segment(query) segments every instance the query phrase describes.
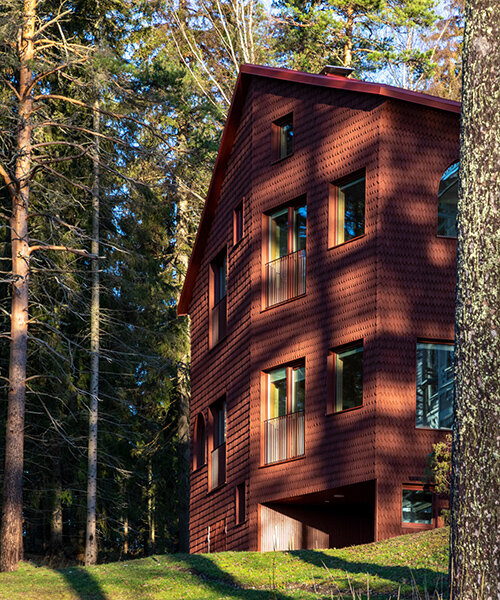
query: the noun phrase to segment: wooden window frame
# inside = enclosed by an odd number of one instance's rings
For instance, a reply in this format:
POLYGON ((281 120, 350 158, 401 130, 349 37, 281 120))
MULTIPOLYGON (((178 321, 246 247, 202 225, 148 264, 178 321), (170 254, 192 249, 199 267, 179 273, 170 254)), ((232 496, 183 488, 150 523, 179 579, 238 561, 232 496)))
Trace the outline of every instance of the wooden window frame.
POLYGON ((246 480, 235 486, 235 525, 241 525, 246 523, 248 517, 247 498, 247 488, 248 484, 247 480, 246 480))
MULTIPOLYGON (((443 172, 440 178, 438 186, 438 190, 436 195, 437 201, 436 207, 437 211, 436 216, 436 237, 440 238, 447 239, 457 240, 458 230, 456 235, 451 235, 441 234, 438 232, 439 228, 439 189, 444 176, 449 169, 455 165, 460 163, 459 157, 457 159, 451 162, 448 166, 443 172)), ((457 202, 457 214, 458 212, 458 200, 457 202)))
POLYGON ((363 362, 364 360, 364 339, 360 339, 337 347, 329 351, 327 359, 327 399, 326 414, 340 414, 361 409, 364 405, 364 376, 365 370, 363 365, 362 382, 362 401, 360 405, 345 409, 337 410, 337 389, 336 374, 337 356, 347 351, 361 347, 363 354, 363 362))
POLYGON ((210 262, 209 269, 209 329, 208 333, 209 349, 213 348, 223 340, 227 334, 227 287, 228 283, 227 254, 227 248, 226 247, 210 262), (216 304, 216 287, 219 268, 222 259, 225 264, 225 294, 216 304), (215 334, 215 311, 217 308, 218 326, 217 336, 215 334))
POLYGON ((227 476, 227 406, 226 397, 224 396, 210 405, 208 413, 208 434, 207 438, 208 446, 208 486, 209 492, 213 491, 225 485, 227 476), (216 414, 223 408, 225 421, 224 432, 224 441, 215 446, 215 420, 216 414), (218 481, 214 486, 212 481, 213 469, 213 458, 214 454, 220 448, 220 453, 223 457, 223 475, 218 477, 218 481))
POLYGON ((293 155, 295 142, 294 137, 294 122, 293 111, 272 122, 272 133, 271 148, 273 160, 271 161, 274 163, 282 161, 293 155), (292 132, 292 147, 290 152, 284 155, 281 155, 281 147, 280 143, 281 133, 284 127, 289 124, 291 124, 292 132))
POLYGON ((329 189, 328 216, 328 249, 342 246, 360 239, 366 235, 366 210, 367 206, 366 197, 366 169, 361 169, 330 184, 329 189), (346 241, 338 242, 338 216, 339 194, 341 188, 351 183, 353 183, 364 178, 365 183, 364 206, 364 232, 346 241))
POLYGON ((437 505, 438 507, 437 497, 433 485, 415 484, 410 484, 404 483, 401 488, 400 501, 400 507, 401 527, 405 529, 420 530, 428 530, 436 528, 438 519, 437 512, 437 505), (432 496, 432 523, 419 523, 403 522, 403 491, 415 491, 430 492, 432 496))
POLYGON ((239 204, 234 208, 233 213, 233 246, 235 246, 243 239, 244 235, 244 197, 239 204))
POLYGON ((199 470, 207 464, 207 430, 206 421, 202 411, 196 416, 194 432, 193 457, 192 470, 195 471, 199 470), (200 420, 203 426, 202 437, 200 431, 200 420))

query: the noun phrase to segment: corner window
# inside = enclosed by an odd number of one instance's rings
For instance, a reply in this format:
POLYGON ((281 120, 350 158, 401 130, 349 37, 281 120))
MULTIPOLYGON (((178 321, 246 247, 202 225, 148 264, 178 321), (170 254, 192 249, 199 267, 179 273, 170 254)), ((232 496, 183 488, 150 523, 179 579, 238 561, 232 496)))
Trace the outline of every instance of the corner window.
POLYGON ((235 495, 235 520, 236 524, 240 524, 245 522, 247 517, 246 502, 246 482, 242 482, 236 486, 235 495))
POLYGON ((210 409, 211 422, 210 451, 210 488, 214 489, 225 483, 226 477, 226 405, 225 398, 214 404, 210 409))
POLYGON ((205 422, 203 415, 199 414, 196 420, 195 426, 194 439, 193 469, 194 471, 200 468, 205 465, 206 461, 205 451, 206 447, 205 422))
POLYGON ((364 235, 365 231, 365 187, 366 179, 364 175, 362 177, 358 177, 341 184, 332 186, 330 194, 329 243, 330 247, 344 243, 350 240, 364 235))
POLYGON ((287 366, 272 370, 265 374, 267 387, 266 408, 266 418, 264 424, 265 464, 268 464, 304 455, 305 423, 305 364, 293 366, 287 366))
POLYGON ((273 139, 273 152, 274 160, 280 160, 290 156, 293 152, 293 114, 289 114, 273 123, 272 131, 273 139))
POLYGON ((243 201, 233 210, 233 245, 235 245, 242 239, 243 235, 243 201))
POLYGON ((454 371, 454 346, 451 344, 418 342, 417 346, 416 401, 416 426, 437 429, 451 428, 453 419, 454 371))
POLYGON ((301 205, 285 207, 269 215, 268 220, 269 237, 268 250, 269 260, 266 265, 266 305, 271 306, 301 295, 305 293, 306 259, 306 239, 307 209, 305 204, 301 205))
POLYGON ((329 373, 329 406, 327 412, 339 412, 361 406, 363 402, 363 346, 361 341, 330 353, 328 369, 329 373))
POLYGON ((443 175, 440 182, 438 194, 438 235, 450 237, 457 237, 457 221, 458 189, 459 162, 457 161, 448 168, 443 175))
POLYGON ((433 524, 433 496, 432 492, 425 490, 403 489, 402 508, 402 523, 419 524, 433 524))
POLYGON ((227 304, 226 300, 227 292, 227 256, 225 248, 210 265, 209 300, 210 309, 209 320, 209 346, 213 347, 226 335, 227 313, 227 304))

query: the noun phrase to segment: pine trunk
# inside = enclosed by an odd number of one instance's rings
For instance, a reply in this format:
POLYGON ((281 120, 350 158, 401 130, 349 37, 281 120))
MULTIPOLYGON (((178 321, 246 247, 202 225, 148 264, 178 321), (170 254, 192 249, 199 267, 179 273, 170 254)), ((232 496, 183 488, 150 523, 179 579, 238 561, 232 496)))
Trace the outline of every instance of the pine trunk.
POLYGON ((62 475, 61 470, 60 457, 56 456, 54 459, 54 470, 52 475, 53 479, 53 492, 51 516, 50 529, 50 548, 52 554, 57 554, 61 552, 63 547, 63 522, 62 499, 62 475))
POLYGON ((485 600, 500 597, 500 564, 498 559, 500 544, 500 239, 500 83, 498 73, 498 61, 500 54, 500 14, 497 0, 469 0, 466 6, 466 31, 465 36, 461 146, 456 325, 456 384, 455 417, 453 437, 450 577, 451 585, 450 597, 454 600, 485 600))
POLYGON ((351 67, 352 63, 353 38, 354 24, 354 12, 353 7, 349 6, 346 11, 346 22, 345 35, 346 37, 344 45, 344 52, 343 67, 351 67))
POLYGON ((30 184, 33 98, 29 88, 33 76, 30 65, 34 55, 34 46, 33 41, 35 26, 36 0, 24 0, 24 21, 18 45, 20 62, 19 79, 19 111, 15 176, 17 184, 13 202, 11 222, 12 284, 11 329, 9 375, 8 408, 6 431, 5 465, 3 486, 2 527, 0 542, 0 571, 14 571, 22 557, 22 500, 26 371, 27 358, 29 269, 28 207, 30 184))
MULTIPOLYGON (((92 261, 92 274, 90 340, 91 354, 90 379, 89 429, 88 452, 87 510, 87 519, 85 553, 85 564, 91 566, 97 563, 96 514, 97 488, 97 455, 98 421, 99 373, 99 331, 100 327, 99 262, 96 258, 92 261)), ((93 163, 92 210, 92 238, 91 251, 95 258, 99 255, 100 172, 99 162, 100 151, 98 135, 94 136, 93 163)), ((94 105, 93 129, 98 134, 100 129, 99 100, 95 100, 94 105)))

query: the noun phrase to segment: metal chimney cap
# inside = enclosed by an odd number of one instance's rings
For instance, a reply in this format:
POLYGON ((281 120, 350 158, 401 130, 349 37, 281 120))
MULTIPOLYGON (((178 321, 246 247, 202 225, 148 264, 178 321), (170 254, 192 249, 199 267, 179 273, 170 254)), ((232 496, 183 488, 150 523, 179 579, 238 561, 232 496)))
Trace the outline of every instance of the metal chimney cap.
POLYGON ((327 65, 318 73, 321 75, 333 75, 342 76, 347 78, 353 73, 354 69, 350 67, 336 66, 331 65, 327 65))

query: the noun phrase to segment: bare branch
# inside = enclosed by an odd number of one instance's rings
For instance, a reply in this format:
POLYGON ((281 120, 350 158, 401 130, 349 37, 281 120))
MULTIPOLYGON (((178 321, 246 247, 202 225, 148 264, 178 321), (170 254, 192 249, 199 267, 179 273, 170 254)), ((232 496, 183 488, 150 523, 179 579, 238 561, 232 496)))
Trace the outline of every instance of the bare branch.
POLYGON ((72 253, 76 255, 81 256, 92 259, 98 259, 98 256, 90 253, 86 250, 73 248, 66 246, 61 246, 45 244, 30 246, 29 251, 30 256, 33 252, 41 250, 66 251, 72 253))
POLYGON ((15 183, 14 182, 11 178, 8 173, 2 165, 0 163, 0 174, 9 190, 10 193, 13 198, 16 196, 16 192, 17 192, 15 183))

